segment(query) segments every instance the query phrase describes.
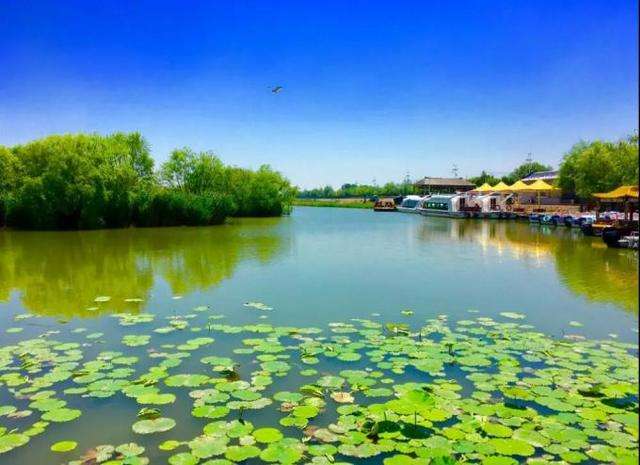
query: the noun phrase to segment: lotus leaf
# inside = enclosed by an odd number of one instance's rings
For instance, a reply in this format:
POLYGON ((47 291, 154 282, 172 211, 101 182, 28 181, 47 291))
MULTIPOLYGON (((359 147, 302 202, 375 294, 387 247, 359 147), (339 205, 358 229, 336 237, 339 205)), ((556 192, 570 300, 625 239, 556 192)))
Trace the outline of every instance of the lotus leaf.
POLYGON ((174 427, 176 423, 173 419, 164 417, 154 419, 146 420, 142 420, 137 422, 132 425, 132 428, 135 433, 142 434, 149 434, 168 431, 174 427))
POLYGON ((51 445, 50 450, 54 452, 62 452, 60 453, 68 452, 75 449, 77 446, 77 442, 73 441, 60 441, 51 445))

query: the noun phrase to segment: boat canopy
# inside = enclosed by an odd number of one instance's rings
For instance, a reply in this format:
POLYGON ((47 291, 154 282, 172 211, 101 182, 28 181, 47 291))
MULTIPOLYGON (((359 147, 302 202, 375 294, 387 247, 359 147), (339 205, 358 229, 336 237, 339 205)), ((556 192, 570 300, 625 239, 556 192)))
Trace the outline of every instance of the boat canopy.
POLYGON ((596 193, 592 195, 597 198, 605 200, 623 200, 626 198, 633 198, 638 199, 639 195, 638 186, 632 186, 629 185, 625 186, 621 186, 617 188, 612 191, 605 193, 596 193))

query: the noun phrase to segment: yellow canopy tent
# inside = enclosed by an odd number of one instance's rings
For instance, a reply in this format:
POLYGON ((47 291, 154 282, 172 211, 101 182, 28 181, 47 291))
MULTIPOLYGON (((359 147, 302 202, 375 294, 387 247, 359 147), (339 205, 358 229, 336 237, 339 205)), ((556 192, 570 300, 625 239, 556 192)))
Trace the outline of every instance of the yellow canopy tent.
POLYGON ((501 181, 490 189, 492 190, 490 191, 497 192, 505 192, 510 190, 509 186, 505 183, 502 181, 501 181))
POLYGON ((604 200, 623 200, 627 198, 634 198, 638 199, 639 195, 638 186, 620 186, 612 191, 605 193, 596 193, 592 195, 597 198, 604 200))
POLYGON ((513 192, 523 192, 527 190, 529 186, 521 180, 519 180, 510 186, 509 185, 509 190, 513 192))
MULTIPOLYGON (((518 194, 522 192, 526 192, 529 186, 521 180, 519 180, 510 186, 509 185, 509 190, 514 193, 518 194)), ((521 196, 517 195, 517 205, 519 208, 520 204, 520 197, 521 196)))
POLYGON ((479 187, 475 189, 473 189, 474 192, 478 192, 482 193, 487 192, 491 192, 492 190, 491 186, 487 183, 484 183, 479 187))
POLYGON ((528 185, 526 191, 529 192, 548 192, 559 191, 560 189, 553 186, 549 184, 542 180, 539 179, 532 183, 533 184, 528 185))
POLYGON ((540 206, 540 197, 541 193, 546 192, 555 192, 561 190, 549 184, 542 180, 539 179, 529 185, 526 185, 526 188, 522 187, 518 192, 527 192, 532 193, 532 192, 537 194, 537 201, 538 209, 540 206))

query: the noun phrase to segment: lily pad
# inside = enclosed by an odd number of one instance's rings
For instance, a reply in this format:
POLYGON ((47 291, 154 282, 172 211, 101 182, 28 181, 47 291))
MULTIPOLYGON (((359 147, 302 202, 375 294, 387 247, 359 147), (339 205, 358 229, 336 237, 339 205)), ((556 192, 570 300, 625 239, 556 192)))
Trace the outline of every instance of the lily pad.
POLYGON ((142 420, 137 422, 132 425, 132 428, 135 433, 142 434, 149 434, 163 432, 170 430, 175 427, 176 423, 173 419, 164 417, 148 420, 142 420))
POLYGON ((67 452, 74 450, 77 446, 77 442, 73 441, 59 441, 61 442, 54 443, 50 448, 50 450, 54 452, 58 452, 62 453, 67 452))

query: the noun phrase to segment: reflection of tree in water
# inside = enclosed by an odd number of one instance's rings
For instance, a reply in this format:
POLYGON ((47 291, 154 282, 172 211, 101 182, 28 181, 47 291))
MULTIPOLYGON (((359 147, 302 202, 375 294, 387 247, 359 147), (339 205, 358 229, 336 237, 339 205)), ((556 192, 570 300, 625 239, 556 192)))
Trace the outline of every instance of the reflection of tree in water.
POLYGON ((21 293, 21 301, 25 308, 36 313, 57 316, 87 316, 102 312, 136 311, 141 305, 123 301, 130 298, 147 299, 157 276, 166 280, 175 295, 210 287, 232 276, 239 263, 245 260, 270 261, 282 248, 282 230, 277 227, 280 219, 261 219, 257 220, 239 220, 231 225, 197 228, 167 228, 65 232, 0 232, 0 301, 7 301, 13 289, 21 293), (94 298, 102 295, 112 297, 108 304, 94 304, 94 298), (99 310, 91 311, 86 308, 97 306, 99 310))
POLYGON ((637 256, 628 250, 608 249, 604 243, 595 243, 600 247, 578 246, 575 242, 559 248, 556 252, 556 267, 566 285, 574 292, 584 296, 590 300, 614 303, 633 313, 638 313, 638 281, 639 277, 637 256))
POLYGON ((638 313, 638 262, 637 255, 627 250, 609 249, 600 239, 586 238, 578 231, 565 228, 542 227, 514 221, 493 221, 457 220, 441 218, 430 218, 419 225, 418 234, 421 239, 432 241, 448 241, 452 239, 460 241, 476 243, 485 248, 491 248, 510 253, 513 258, 541 262, 553 260, 561 280, 571 291, 592 301, 612 303, 632 312, 638 313))

